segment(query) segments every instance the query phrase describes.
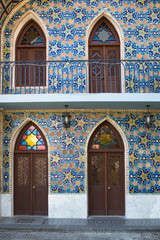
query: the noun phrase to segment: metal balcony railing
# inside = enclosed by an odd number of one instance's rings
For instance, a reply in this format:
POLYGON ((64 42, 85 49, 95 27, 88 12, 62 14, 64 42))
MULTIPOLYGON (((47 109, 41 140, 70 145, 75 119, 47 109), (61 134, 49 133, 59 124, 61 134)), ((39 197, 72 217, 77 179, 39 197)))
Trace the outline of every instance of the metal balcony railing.
POLYGON ((1 62, 0 65, 1 90, 1 94, 29 94, 52 93, 125 93, 160 93, 160 60, 94 60, 69 60, 67 61, 56 61, 28 62, 30 61, 22 62, 1 62))

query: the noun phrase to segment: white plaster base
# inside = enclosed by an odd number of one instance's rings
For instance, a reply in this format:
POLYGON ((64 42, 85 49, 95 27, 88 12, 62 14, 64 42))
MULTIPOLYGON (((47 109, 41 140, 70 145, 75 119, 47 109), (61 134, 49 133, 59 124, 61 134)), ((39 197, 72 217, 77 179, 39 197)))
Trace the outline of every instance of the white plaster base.
POLYGON ((126 195, 126 218, 160 218, 160 195, 149 195, 143 194, 145 195, 126 195))
MULTIPOLYGON (((49 211, 48 216, 54 218, 87 218, 88 216, 88 204, 87 195, 81 195, 77 194, 70 195, 57 194, 53 195, 49 195, 48 203, 48 207, 49 211)), ((126 195, 126 201, 125 214, 126 218, 160 218, 160 195, 149 195, 146 194, 142 195, 126 195)), ((13 194, 1 194, 0 197, 0 216, 13 216, 12 195, 13 194)))
POLYGON ((12 195, 10 194, 1 194, 1 216, 10 216, 14 215, 12 213, 12 195))
POLYGON ((60 194, 56 195, 49 195, 49 217, 56 218, 87 218, 88 215, 87 210, 88 205, 87 202, 87 195, 78 195, 80 194, 74 195, 66 195, 60 194))

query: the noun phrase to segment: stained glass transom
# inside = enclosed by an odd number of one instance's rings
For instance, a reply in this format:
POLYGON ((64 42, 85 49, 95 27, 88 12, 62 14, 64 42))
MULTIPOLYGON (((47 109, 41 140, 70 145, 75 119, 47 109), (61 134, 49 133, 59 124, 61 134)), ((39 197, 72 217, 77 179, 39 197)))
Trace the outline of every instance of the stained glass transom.
POLYGON ((102 23, 97 29, 93 37, 92 42, 93 43, 116 43, 115 37, 113 33, 109 27, 107 26, 105 22, 102 22, 102 23))
POLYGON ((108 128, 110 127, 106 125, 103 125, 98 132, 96 132, 93 138, 91 145, 91 149, 105 149, 116 148, 120 148, 120 146, 119 142, 117 138, 112 130, 112 129, 108 128))
POLYGON ((36 126, 31 125, 25 132, 22 137, 19 144, 18 149, 21 150, 46 150, 46 147, 43 139, 40 133, 39 132, 35 127, 36 126))
POLYGON ((36 28, 32 25, 26 32, 23 37, 22 42, 21 40, 21 45, 43 45, 43 42, 42 37, 36 28))

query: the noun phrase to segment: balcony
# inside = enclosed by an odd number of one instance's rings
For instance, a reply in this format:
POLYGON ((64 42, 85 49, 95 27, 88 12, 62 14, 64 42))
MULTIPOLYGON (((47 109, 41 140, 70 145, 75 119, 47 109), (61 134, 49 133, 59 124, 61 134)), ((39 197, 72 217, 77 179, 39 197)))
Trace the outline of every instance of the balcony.
POLYGON ((93 60, 85 61, 78 61, 75 60, 71 61, 58 61, 36 62, 0 62, 0 68, 2 79, 2 87, 1 94, 38 94, 71 93, 160 93, 160 60, 107 60, 97 61, 93 60))
POLYGON ((91 60, 87 61, 77 60, 72 60, 68 61, 57 61, 35 62, 1 62, 0 65, 1 88, 0 103, 0 107, 6 109, 58 109, 63 108, 64 104, 67 103, 74 109, 81 108, 85 109, 89 108, 118 109, 145 108, 149 102, 154 109, 160 109, 160 103, 160 90, 160 60, 103 60, 99 61, 91 60))

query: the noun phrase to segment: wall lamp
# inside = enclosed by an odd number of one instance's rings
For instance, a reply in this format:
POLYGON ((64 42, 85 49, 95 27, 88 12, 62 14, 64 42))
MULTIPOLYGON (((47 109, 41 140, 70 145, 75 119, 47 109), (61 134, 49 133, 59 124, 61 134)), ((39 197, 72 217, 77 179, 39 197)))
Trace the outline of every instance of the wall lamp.
POLYGON ((70 120, 71 116, 67 111, 68 105, 65 105, 66 110, 65 114, 64 112, 62 116, 63 120, 63 125, 66 129, 70 127, 70 122, 71 124, 70 120))
POLYGON ((150 128, 152 124, 153 116, 149 111, 149 109, 150 105, 146 105, 147 109, 147 113, 144 115, 146 127, 149 129, 150 128))

